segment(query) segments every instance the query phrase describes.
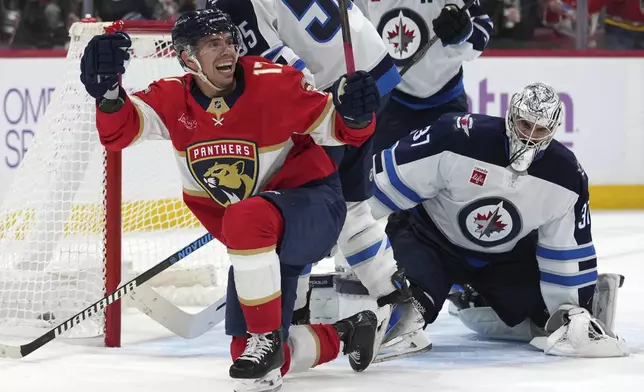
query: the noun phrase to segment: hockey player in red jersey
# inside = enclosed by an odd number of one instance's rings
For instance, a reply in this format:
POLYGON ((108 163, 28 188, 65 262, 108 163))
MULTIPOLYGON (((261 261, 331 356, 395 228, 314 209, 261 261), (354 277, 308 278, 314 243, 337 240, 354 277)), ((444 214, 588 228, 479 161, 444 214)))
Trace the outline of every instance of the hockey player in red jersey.
POLYGON ((335 359, 343 342, 345 353, 353 354, 363 371, 373 359, 377 321, 373 312, 365 311, 331 325, 296 326, 289 331, 298 276, 307 264, 322 259, 336 243, 346 215, 346 209, 334 163, 320 145, 361 145, 374 131, 374 111, 379 105, 379 93, 371 76, 362 72, 338 79, 333 88, 333 95, 317 91, 307 84, 302 73, 288 66, 278 65, 258 57, 239 57, 239 35, 229 16, 216 9, 186 12, 177 20, 172 33, 173 45, 179 61, 187 74, 154 82, 145 90, 129 96, 117 82, 129 55, 126 50, 132 43, 127 35, 120 33, 95 36, 86 47, 81 63, 81 79, 88 93, 97 99, 96 123, 101 143, 109 150, 117 151, 146 139, 171 140, 182 177, 184 202, 210 233, 227 246, 231 262, 227 298, 226 333, 232 336, 230 376, 237 381, 235 391, 273 391, 281 386, 281 375, 291 368, 307 368, 335 359))

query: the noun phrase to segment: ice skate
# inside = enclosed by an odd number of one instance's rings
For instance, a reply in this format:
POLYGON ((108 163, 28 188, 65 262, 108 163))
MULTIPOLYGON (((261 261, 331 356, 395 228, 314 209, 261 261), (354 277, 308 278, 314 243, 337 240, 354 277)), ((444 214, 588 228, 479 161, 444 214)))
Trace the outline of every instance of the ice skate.
POLYGON ((388 295, 379 298, 377 302, 380 307, 391 305, 392 310, 388 321, 386 333, 382 339, 382 344, 374 362, 381 362, 393 359, 420 354, 430 350, 432 345, 431 341, 423 329, 425 325, 422 306, 412 295, 410 288, 403 271, 399 270, 392 277, 392 283, 397 289, 388 295))
POLYGON ((247 341, 245 350, 229 369, 229 376, 235 380, 234 392, 271 392, 279 390, 282 385, 281 367, 283 366, 285 358, 284 357, 283 340, 281 331, 277 330, 272 332, 264 334, 250 334, 247 341))
POLYGON ((344 344, 343 353, 349 355, 349 361, 352 369, 359 372, 363 371, 369 366, 373 359, 380 342, 376 340, 378 324, 378 319, 373 311, 365 310, 350 317, 339 321, 333 324, 341 340, 344 344))

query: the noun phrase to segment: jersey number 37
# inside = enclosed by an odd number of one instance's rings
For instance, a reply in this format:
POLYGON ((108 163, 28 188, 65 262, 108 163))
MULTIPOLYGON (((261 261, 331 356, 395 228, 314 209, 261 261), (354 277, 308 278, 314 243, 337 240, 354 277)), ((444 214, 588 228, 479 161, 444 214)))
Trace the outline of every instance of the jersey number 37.
MULTIPOLYGON (((318 42, 323 43, 330 41, 337 34, 341 27, 340 20, 339 6, 336 0, 280 0, 286 5, 299 21, 306 24, 306 30, 313 39, 318 42)), ((353 4, 350 0, 348 8, 351 9, 353 4)))

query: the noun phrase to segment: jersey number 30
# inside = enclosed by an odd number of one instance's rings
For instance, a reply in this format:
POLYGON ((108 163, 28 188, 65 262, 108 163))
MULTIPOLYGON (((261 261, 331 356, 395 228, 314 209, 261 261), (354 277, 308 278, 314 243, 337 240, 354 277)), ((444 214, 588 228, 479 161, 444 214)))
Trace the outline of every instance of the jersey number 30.
MULTIPOLYGON (((315 41, 322 43, 330 41, 337 34, 340 29, 340 20, 339 7, 336 1, 332 0, 281 0, 301 22, 307 23, 306 30, 315 41)), ((352 2, 349 2, 349 10, 352 6, 352 2)))

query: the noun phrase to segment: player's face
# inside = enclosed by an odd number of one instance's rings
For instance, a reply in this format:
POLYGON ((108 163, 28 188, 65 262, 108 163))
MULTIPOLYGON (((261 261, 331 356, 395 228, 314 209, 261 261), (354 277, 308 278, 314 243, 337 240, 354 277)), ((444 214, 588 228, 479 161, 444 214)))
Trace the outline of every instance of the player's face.
POLYGON ((535 124, 524 119, 520 119, 515 122, 516 126, 516 130, 518 134, 519 138, 526 142, 530 142, 537 143, 550 137, 551 131, 547 128, 537 124, 535 124))
POLYGON ((197 59, 201 65, 204 73, 213 85, 224 88, 232 84, 234 80, 234 72, 238 55, 238 48, 231 34, 229 32, 201 38, 197 43, 197 59))

